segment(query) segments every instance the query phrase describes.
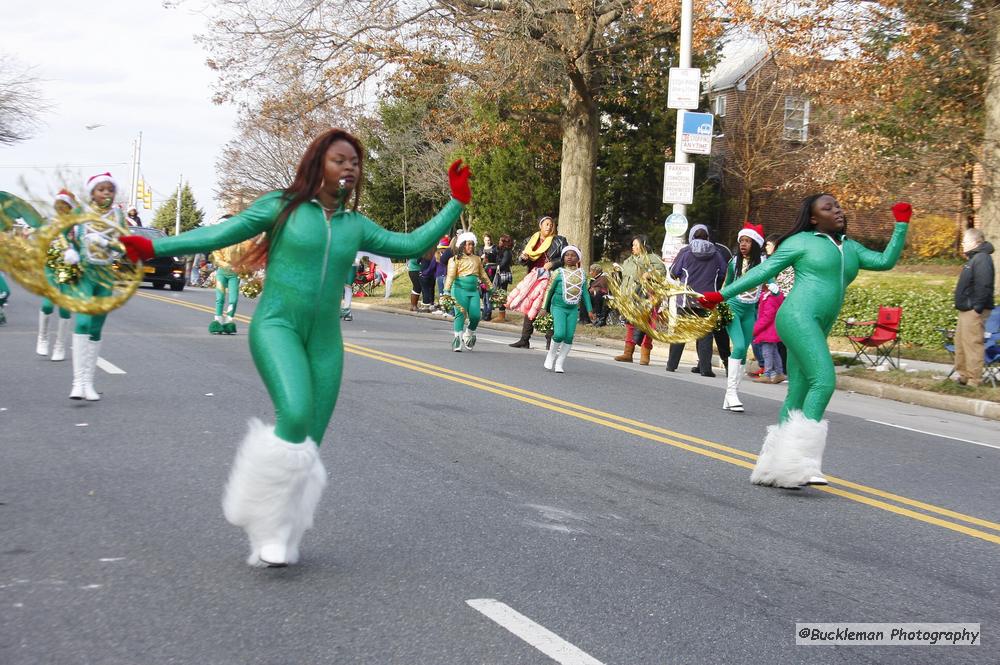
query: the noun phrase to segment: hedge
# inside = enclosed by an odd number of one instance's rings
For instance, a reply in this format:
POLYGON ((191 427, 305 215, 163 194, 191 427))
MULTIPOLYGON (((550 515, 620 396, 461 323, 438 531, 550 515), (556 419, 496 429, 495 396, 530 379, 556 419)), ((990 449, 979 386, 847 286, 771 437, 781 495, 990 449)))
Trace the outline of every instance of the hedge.
POLYGON ((879 306, 899 306, 903 307, 900 334, 902 342, 923 346, 941 346, 943 342, 938 328, 955 329, 958 314, 954 308, 953 287, 945 286, 926 286, 919 289, 890 286, 867 285, 849 287, 841 313, 831 332, 831 337, 844 336, 846 332, 843 320, 851 317, 860 321, 876 320, 879 306))

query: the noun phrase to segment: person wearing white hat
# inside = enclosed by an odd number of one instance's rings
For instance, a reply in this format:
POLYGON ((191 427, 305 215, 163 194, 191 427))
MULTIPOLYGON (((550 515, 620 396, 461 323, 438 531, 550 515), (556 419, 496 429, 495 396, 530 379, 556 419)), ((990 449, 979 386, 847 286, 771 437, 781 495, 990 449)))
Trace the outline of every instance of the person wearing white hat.
MULTIPOLYGON (((73 384, 69 399, 95 401, 102 399, 93 384, 101 343, 101 334, 107 315, 88 315, 77 313, 72 344, 73 384)), ((110 264, 119 257, 119 253, 109 246, 109 239, 105 231, 85 222, 74 227, 75 247, 70 247, 63 256, 67 264, 82 263, 82 275, 74 289, 75 293, 82 296, 98 297, 111 295, 110 287, 87 276, 87 265, 101 266, 110 264)), ((110 173, 106 172, 91 177, 86 184, 90 199, 86 213, 123 229, 125 224, 121 211, 113 206, 117 186, 110 173)))
POLYGON ((543 365, 545 369, 563 373, 565 360, 571 350, 576 326, 579 318, 579 304, 582 300, 591 321, 596 319, 587 288, 587 277, 580 265, 580 250, 571 244, 561 249, 561 258, 563 266, 554 271, 545 295, 542 310, 551 313, 553 320, 553 332, 552 341, 543 365))
MULTIPOLYGON (((722 409, 738 413, 744 412, 744 407, 739 397, 738 391, 748 350, 753 338, 753 331, 757 316, 757 304, 760 298, 761 288, 759 285, 729 298, 726 302, 732 314, 732 318, 726 329, 732 343, 732 349, 727 365, 727 386, 722 409)), ((746 222, 738 234, 738 246, 733 258, 729 261, 724 286, 732 283, 761 262, 761 254, 764 243, 763 227, 746 222)))
POLYGON ((477 341, 475 332, 481 319, 481 303, 479 295, 480 282, 492 291, 493 285, 484 267, 481 259, 475 252, 477 241, 474 233, 467 231, 458 235, 455 244, 456 254, 449 259, 443 293, 452 295, 456 302, 454 324, 454 337, 452 343, 452 351, 460 352, 464 349, 471 350, 477 341), (468 315, 468 330, 464 329, 468 315))
MULTIPOLYGON (((49 324, 55 309, 54 303, 48 297, 43 297, 39 315, 39 325, 36 349, 37 355, 48 356, 50 351, 49 324)), ((71 323, 72 312, 60 306, 55 339, 51 345, 51 361, 63 361, 65 356, 66 341, 71 323)), ((55 198, 54 207, 57 217, 73 212, 78 206, 75 196, 66 189, 62 189, 55 198)), ((50 259, 50 264, 45 268, 50 279, 55 281, 60 291, 65 291, 65 283, 61 280, 71 280, 73 273, 50 265, 54 259, 50 259)), ((64 250, 70 246, 66 232, 53 244, 64 250)), ((61 263, 61 255, 56 260, 61 263)))

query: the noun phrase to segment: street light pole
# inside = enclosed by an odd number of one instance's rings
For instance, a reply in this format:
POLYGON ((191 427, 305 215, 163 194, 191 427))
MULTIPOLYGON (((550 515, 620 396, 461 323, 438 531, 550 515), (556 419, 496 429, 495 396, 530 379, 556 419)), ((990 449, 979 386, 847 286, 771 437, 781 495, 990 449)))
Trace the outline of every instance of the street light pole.
POLYGON ((179 178, 176 199, 175 224, 175 235, 179 235, 181 230, 181 220, 180 216, 181 210, 181 200, 182 178, 180 174, 179 178))
MULTIPOLYGON (((691 68, 691 62, 693 13, 693 0, 682 0, 681 5, 680 34, 679 60, 678 67, 683 68, 691 68)), ((683 118, 683 111, 678 108, 677 113, 675 144, 675 164, 683 164, 688 162, 688 154, 682 150, 683 118)), ((685 215, 686 205, 674 203, 672 209, 673 214, 685 215)))

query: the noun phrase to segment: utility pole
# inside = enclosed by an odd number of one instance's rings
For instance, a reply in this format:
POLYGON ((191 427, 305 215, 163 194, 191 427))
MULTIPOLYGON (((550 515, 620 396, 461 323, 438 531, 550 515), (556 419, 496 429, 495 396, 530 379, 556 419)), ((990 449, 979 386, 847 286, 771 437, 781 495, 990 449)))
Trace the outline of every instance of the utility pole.
POLYGON ((181 206, 182 174, 179 178, 176 199, 175 226, 175 235, 179 235, 181 231, 181 219, 180 221, 181 206))
POLYGON ((139 178, 140 170, 142 132, 140 131, 136 140, 133 141, 133 152, 130 177, 131 186, 128 198, 128 208, 132 208, 137 207, 138 202, 137 195, 137 187, 139 178))
MULTIPOLYGON (((691 68, 693 9, 693 0, 682 0, 680 25, 679 68, 691 68)), ((682 110, 677 110, 675 146, 675 164, 683 164, 688 162, 688 154, 682 150, 683 118, 684 114, 682 110)), ((672 209, 673 214, 685 215, 686 208, 684 204, 674 203, 672 209)))
POLYGON ((407 207, 406 184, 405 179, 406 175, 405 156, 401 156, 402 170, 402 178, 403 200, 403 210, 404 232, 408 232, 407 215, 407 207))

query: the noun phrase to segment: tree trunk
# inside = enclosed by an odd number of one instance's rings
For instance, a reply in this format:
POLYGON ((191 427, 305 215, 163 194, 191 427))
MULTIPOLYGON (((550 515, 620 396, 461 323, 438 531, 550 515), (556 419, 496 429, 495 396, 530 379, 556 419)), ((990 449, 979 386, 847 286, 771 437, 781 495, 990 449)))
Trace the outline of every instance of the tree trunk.
MULTIPOLYGON (((990 38, 991 43, 987 85, 985 95, 985 118, 983 158, 984 186, 980 214, 981 228, 987 239, 996 247, 1000 247, 1000 8, 993 7, 989 11, 990 38)), ((995 267, 1000 273, 1000 253, 994 252, 993 257, 995 267)))
MULTIPOLYGON (((599 115, 596 107, 587 104, 572 90, 562 118, 562 147, 560 199, 558 221, 558 232, 581 249, 581 265, 588 266, 591 259, 595 173, 597 161, 599 115)), ((637 197, 647 193, 636 192, 637 197)))

